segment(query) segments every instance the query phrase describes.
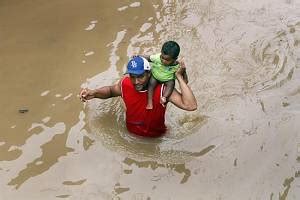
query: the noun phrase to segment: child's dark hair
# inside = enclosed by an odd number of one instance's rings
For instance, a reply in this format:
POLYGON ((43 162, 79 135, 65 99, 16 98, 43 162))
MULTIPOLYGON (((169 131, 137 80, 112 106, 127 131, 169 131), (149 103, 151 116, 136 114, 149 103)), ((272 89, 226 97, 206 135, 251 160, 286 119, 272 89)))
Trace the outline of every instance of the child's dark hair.
POLYGON ((178 56, 180 52, 180 46, 174 41, 168 41, 164 43, 162 47, 162 50, 161 50, 163 54, 171 56, 173 59, 177 59, 178 56))

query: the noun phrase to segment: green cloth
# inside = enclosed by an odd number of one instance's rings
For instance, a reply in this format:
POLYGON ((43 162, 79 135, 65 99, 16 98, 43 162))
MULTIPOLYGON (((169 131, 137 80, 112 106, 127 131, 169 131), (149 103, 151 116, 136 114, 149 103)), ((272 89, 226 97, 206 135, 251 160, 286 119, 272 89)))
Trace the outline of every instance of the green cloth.
POLYGON ((160 80, 158 81, 165 82, 170 80, 174 80, 176 77, 175 78, 175 73, 179 67, 179 64, 170 66, 166 66, 162 64, 160 57, 161 54, 159 53, 160 54, 151 55, 150 57, 151 63, 150 61, 151 67, 151 72, 155 79, 160 80))

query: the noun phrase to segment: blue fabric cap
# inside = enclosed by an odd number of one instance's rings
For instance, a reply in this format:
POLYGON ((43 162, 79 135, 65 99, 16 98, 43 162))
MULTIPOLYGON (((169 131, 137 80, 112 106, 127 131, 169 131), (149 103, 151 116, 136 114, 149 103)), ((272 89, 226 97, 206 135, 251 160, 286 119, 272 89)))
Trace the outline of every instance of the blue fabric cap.
POLYGON ((127 67, 127 72, 125 73, 139 75, 144 74, 145 70, 150 70, 151 68, 149 62, 144 58, 140 56, 135 56, 128 62, 127 67))

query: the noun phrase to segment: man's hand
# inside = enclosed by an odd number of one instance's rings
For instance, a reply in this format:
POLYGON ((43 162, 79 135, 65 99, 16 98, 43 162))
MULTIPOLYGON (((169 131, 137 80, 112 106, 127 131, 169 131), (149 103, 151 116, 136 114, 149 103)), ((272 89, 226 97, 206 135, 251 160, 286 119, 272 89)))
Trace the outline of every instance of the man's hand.
POLYGON ((104 86, 93 90, 86 88, 82 89, 79 95, 82 102, 86 102, 86 101, 94 98, 103 99, 107 99, 113 97, 121 96, 121 85, 119 80, 116 84, 108 86, 104 86))
POLYGON ((177 78, 178 80, 179 76, 182 77, 186 84, 187 82, 188 84, 188 77, 186 71, 186 67, 184 61, 182 61, 182 60, 178 62, 180 67, 179 68, 176 72, 175 75, 177 78))
POLYGON ((86 88, 82 89, 79 95, 80 99, 82 102, 86 102, 88 100, 95 98, 95 92, 94 90, 90 90, 90 89, 89 89, 86 88))

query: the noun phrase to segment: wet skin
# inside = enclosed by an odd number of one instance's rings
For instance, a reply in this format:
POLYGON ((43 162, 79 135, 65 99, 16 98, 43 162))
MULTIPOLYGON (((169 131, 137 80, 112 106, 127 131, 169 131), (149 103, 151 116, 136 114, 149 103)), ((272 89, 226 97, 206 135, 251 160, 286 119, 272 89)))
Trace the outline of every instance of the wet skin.
POLYGON ((142 91, 147 89, 150 76, 150 73, 148 72, 144 72, 144 73, 140 75, 130 74, 129 75, 131 81, 137 91, 142 91))

